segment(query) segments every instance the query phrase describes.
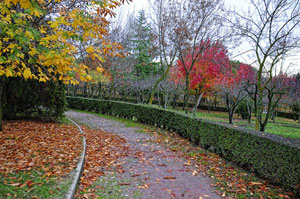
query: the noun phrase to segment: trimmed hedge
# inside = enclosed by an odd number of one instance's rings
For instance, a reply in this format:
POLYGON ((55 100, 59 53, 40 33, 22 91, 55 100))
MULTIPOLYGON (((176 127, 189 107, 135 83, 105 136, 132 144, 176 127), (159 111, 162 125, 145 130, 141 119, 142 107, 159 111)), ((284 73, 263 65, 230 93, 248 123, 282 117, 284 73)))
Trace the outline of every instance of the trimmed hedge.
POLYGON ((214 149, 216 153, 231 161, 235 162, 239 165, 254 171, 257 175, 267 179, 288 189, 299 195, 300 173, 300 141, 288 139, 276 135, 248 130, 240 128, 236 128, 229 125, 225 125, 203 120, 198 118, 194 118, 186 115, 150 106, 120 102, 81 98, 67 97, 68 103, 70 108, 95 112, 138 121, 142 123, 154 125, 168 130, 177 132, 180 135, 188 139, 192 142, 206 148, 214 149))

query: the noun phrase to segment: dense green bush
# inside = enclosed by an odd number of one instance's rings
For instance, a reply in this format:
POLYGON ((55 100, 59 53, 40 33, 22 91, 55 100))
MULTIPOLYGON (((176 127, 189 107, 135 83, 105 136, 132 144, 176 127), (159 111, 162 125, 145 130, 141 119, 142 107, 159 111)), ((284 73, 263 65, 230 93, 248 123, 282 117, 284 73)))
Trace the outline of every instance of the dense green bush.
POLYGON ((249 118, 249 114, 246 102, 242 101, 239 103, 237 110, 235 111, 240 114, 242 118, 243 119, 247 119, 249 118))
POLYGON ((275 135, 238 128, 233 127, 229 125, 224 125, 196 118, 166 110, 143 105, 112 101, 104 101, 92 99, 78 98, 74 98, 68 97, 67 99, 70 108, 90 111, 129 119, 134 119, 142 123, 154 125, 169 130, 174 131, 193 142, 207 149, 210 148, 225 158, 253 171, 258 175, 271 181, 282 185, 286 188, 293 191, 299 195, 300 171, 300 142, 297 140, 291 140, 275 135))
POLYGON ((63 83, 51 81, 44 83, 39 82, 36 80, 29 80, 25 81, 24 79, 16 78, 11 78, 6 80, 3 95, 3 118, 6 119, 29 118, 37 118, 56 119, 62 117, 64 112, 66 109, 66 99, 64 87, 63 83))

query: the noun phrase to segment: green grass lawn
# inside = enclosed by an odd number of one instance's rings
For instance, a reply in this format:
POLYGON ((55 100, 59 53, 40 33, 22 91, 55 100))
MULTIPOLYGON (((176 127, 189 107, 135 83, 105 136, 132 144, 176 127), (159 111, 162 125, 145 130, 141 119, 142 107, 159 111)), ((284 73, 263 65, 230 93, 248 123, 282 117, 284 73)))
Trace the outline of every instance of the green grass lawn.
MULTIPOLYGON (((291 119, 277 117, 275 121, 275 124, 270 118, 269 120, 265 130, 266 132, 290 138, 296 139, 300 139, 300 125, 298 122, 291 119)), ((222 112, 216 112, 212 111, 210 112, 201 110, 196 113, 196 117, 201 118, 208 120, 226 124, 228 124, 228 113, 222 112)), ((255 129, 255 117, 252 117, 251 122, 249 124, 247 120, 243 120, 236 114, 235 113, 233 121, 233 125, 240 126, 249 129, 255 129)), ((181 110, 175 110, 182 113, 184 112, 181 110)))
POLYGON ((0 198, 6 199, 15 198, 64 198, 67 192, 71 182, 71 178, 69 177, 58 179, 51 177, 47 177, 43 171, 34 171, 26 172, 22 171, 22 172, 13 173, 8 175, 0 175, 0 198))

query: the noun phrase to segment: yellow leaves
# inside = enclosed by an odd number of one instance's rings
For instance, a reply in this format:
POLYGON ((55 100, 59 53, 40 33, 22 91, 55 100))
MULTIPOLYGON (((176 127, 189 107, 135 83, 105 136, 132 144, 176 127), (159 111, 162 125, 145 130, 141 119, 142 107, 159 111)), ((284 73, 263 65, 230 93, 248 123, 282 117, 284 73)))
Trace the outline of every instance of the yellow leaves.
POLYGON ((87 82, 88 81, 89 81, 93 80, 92 76, 88 75, 86 77, 87 82))
POLYGON ((7 17, 1 17, 1 21, 4 22, 6 22, 6 24, 11 24, 12 22, 11 23, 11 19, 10 15, 5 16, 7 17))
POLYGON ((12 49, 16 47, 18 47, 18 45, 14 43, 10 43, 12 44, 9 44, 8 48, 12 49))
POLYGON ((33 34, 29 31, 26 31, 25 34, 25 36, 32 40, 34 39, 34 38, 33 34))
MULTIPOLYGON (((110 12, 112 8, 120 5, 119 1, 112 0, 104 1, 85 1, 95 9, 88 11, 80 7, 70 10, 64 9, 65 4, 61 4, 61 8, 58 12, 59 16, 48 22, 41 18, 41 26, 37 27, 29 27, 36 18, 48 14, 53 11, 45 0, 36 0, 37 4, 33 4, 32 0, 2 0, 0 3, 0 20, 5 29, 0 42, 0 55, 10 59, 0 62, 0 75, 4 75, 8 77, 18 76, 26 79, 33 78, 41 82, 45 82, 52 78, 57 78, 76 84, 80 78, 81 81, 91 81, 98 75, 103 73, 104 69, 99 64, 99 62, 105 62, 105 57, 118 55, 118 48, 107 39, 109 22, 105 19, 105 15, 110 12), (78 42, 87 46, 86 51, 88 55, 87 59, 93 59, 93 61, 89 66, 75 62, 78 58, 78 42), (102 45, 99 46, 89 45, 91 40, 96 41, 102 45), (92 67, 96 75, 94 78, 89 67, 92 67), (16 10, 12 5, 17 5, 21 9, 16 10), (99 13, 92 12, 99 8, 99 13), (44 11, 49 13, 42 13, 42 9, 44 11), (14 27, 11 26, 13 20, 14 27)), ((61 0, 54 0, 57 2, 64 2, 61 0)))
POLYGON ((21 8, 26 9, 30 8, 31 6, 31 4, 29 0, 20 0, 20 4, 21 8))
POLYGON ((11 68, 7 68, 5 71, 5 76, 8 77, 13 77, 14 76, 12 72, 11 68))
POLYGON ((41 31, 39 32, 43 34, 46 33, 46 28, 43 27, 45 26, 42 26, 38 29, 41 31))
POLYGON ((96 68, 97 72, 102 73, 104 72, 104 69, 102 67, 98 67, 96 68))
POLYGON ((37 55, 37 53, 36 49, 30 47, 29 55, 34 56, 36 53, 37 55))
POLYGON ((91 53, 95 52, 94 51, 94 47, 92 46, 90 46, 86 48, 86 52, 91 53))
POLYGON ((12 0, 4 0, 4 3, 7 7, 11 7, 12 0))
POLYGON ((23 73, 24 78, 27 79, 31 78, 32 76, 32 74, 30 68, 25 68, 24 72, 23 73))
POLYGON ((49 23, 51 28, 56 29, 58 28, 59 24, 59 22, 57 21, 53 21, 55 22, 49 21, 51 22, 47 22, 49 23))

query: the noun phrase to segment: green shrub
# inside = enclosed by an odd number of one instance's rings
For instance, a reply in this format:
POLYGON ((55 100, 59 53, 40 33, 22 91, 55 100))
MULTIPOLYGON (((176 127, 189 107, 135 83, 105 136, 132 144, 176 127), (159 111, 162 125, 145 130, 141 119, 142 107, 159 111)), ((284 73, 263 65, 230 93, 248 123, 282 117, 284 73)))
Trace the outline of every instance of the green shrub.
POLYGON ((56 119, 62 117, 67 105, 64 86, 62 83, 52 81, 44 83, 39 82, 36 80, 29 80, 25 81, 24 79, 16 78, 7 79, 3 96, 3 118, 9 119, 28 118, 37 118, 56 119))
POLYGON ((224 125, 191 117, 186 115, 177 113, 170 111, 149 106, 128 103, 124 102, 104 101, 92 99, 78 98, 67 97, 69 108, 91 111, 128 119, 135 119, 139 122, 153 125, 173 131, 195 143, 207 149, 210 148, 225 158, 253 171, 258 175, 295 192, 299 195, 300 171, 300 142, 297 140, 292 140, 271 134, 253 131, 228 125, 224 125))
POLYGON ((246 102, 242 101, 243 102, 240 102, 236 111, 241 115, 242 119, 248 119, 249 117, 248 109, 247 106, 246 102))

